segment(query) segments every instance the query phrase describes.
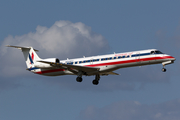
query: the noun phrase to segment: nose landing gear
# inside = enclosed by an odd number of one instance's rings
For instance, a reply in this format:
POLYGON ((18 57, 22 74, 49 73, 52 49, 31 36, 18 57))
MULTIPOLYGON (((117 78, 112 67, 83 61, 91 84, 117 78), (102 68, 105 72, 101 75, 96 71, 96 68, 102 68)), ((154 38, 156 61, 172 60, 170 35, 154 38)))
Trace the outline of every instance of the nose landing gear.
POLYGON ((161 64, 163 65, 162 72, 166 72, 165 64, 161 64))

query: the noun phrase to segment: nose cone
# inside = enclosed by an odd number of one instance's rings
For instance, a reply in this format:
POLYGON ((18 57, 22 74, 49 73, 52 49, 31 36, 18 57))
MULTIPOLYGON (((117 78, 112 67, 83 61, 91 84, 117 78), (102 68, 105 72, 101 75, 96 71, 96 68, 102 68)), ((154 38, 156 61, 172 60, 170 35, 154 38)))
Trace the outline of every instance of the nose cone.
POLYGON ((175 61, 176 60, 175 57, 170 56, 172 61, 175 61))
POLYGON ((170 55, 165 54, 164 57, 165 58, 169 60, 174 61, 176 60, 176 58, 170 55))
POLYGON ((173 56, 173 61, 175 61, 176 60, 173 56))

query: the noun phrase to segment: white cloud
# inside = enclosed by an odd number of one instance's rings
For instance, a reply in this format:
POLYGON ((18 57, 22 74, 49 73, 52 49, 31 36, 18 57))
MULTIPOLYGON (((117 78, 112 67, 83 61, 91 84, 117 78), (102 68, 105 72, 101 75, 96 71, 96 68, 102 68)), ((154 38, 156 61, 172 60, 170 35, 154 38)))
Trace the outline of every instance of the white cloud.
POLYGON ((178 100, 174 100, 162 103, 149 105, 143 104, 138 103, 140 102, 134 101, 122 101, 114 103, 110 105, 106 106, 102 108, 98 108, 90 106, 88 107, 80 113, 80 119, 85 120, 126 120, 179 120, 180 118, 180 99, 176 99, 178 100))
POLYGON ((21 52, 12 48, 6 48, 5 45, 29 46, 33 46, 36 49, 40 50, 39 55, 43 58, 49 58, 55 57, 61 59, 71 58, 76 57, 80 57, 84 55, 87 56, 100 54, 109 50, 109 46, 107 40, 101 35, 92 31, 90 27, 80 22, 78 23, 73 23, 69 21, 58 21, 49 28, 42 26, 37 26, 36 31, 23 35, 14 37, 10 35, 6 38, 4 40, 1 46, 1 51, 0 55, 1 57, 1 61, 5 64, 1 65, 0 73, 1 71, 2 75, 14 76, 19 75, 26 74, 25 69, 25 64, 23 56, 21 52))

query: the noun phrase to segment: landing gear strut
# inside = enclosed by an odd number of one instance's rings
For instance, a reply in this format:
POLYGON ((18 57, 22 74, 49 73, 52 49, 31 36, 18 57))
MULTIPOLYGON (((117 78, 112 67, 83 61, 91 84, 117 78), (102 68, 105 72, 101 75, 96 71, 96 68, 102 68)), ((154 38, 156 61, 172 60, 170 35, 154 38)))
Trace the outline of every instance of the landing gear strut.
POLYGON ((91 82, 95 85, 98 85, 99 84, 100 76, 99 74, 95 76, 95 80, 94 80, 91 82))
POLYGON ((163 64, 162 72, 166 72, 165 64, 163 64))

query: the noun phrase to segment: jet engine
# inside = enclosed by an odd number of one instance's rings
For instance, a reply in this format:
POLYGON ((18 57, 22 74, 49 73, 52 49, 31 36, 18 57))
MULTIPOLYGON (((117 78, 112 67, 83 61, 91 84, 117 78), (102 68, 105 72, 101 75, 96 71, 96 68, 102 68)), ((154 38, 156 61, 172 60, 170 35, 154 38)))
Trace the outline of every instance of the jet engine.
MULTIPOLYGON (((38 62, 38 60, 34 65, 34 67, 40 68, 44 68, 49 69, 47 68, 52 68, 53 66, 47 63, 38 62)), ((59 59, 55 58, 50 58, 46 59, 42 59, 41 61, 48 62, 56 63, 60 63, 59 59)))

